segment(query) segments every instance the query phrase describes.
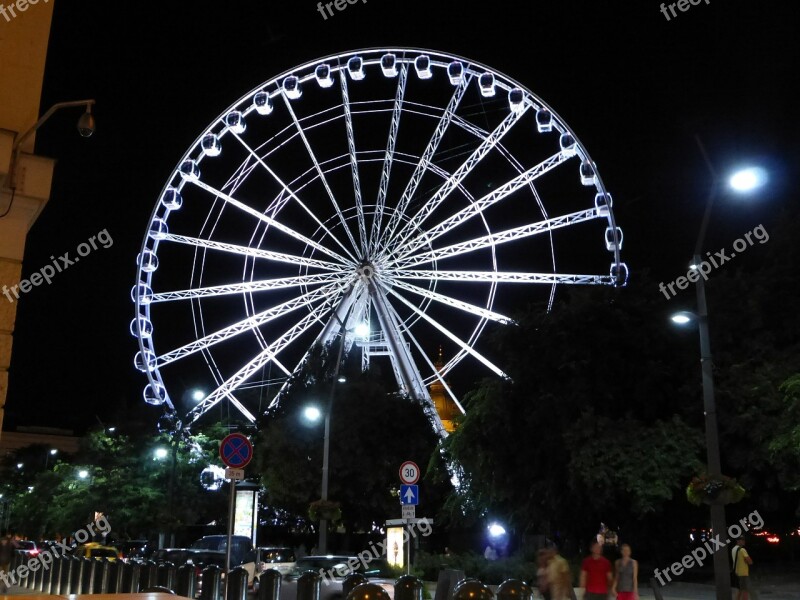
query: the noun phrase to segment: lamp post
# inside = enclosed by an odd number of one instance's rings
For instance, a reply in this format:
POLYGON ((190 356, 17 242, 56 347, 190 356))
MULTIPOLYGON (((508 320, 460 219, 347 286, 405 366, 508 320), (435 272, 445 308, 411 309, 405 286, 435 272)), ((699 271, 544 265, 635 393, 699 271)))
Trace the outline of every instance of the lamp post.
MULTIPOLYGON (((343 383, 347 380, 339 373, 342 360, 346 334, 351 331, 359 338, 367 338, 369 334, 369 326, 365 323, 359 323, 352 330, 346 328, 347 317, 343 321, 334 311, 334 316, 340 323, 340 338, 334 370, 332 376, 324 422, 323 457, 321 491, 321 500, 328 501, 329 477, 330 440, 330 425, 336 386, 337 383, 343 383)), ((327 551, 327 534, 328 520, 321 517, 319 525, 318 553, 324 555, 327 551)), ((320 411, 317 407, 309 406, 304 411, 304 417, 311 422, 320 419, 320 411)))
MULTIPOLYGON (((712 478, 718 478, 722 475, 713 372, 713 364, 708 319, 708 309, 705 288, 705 276, 699 276, 696 280, 697 323, 700 341, 700 352, 708 475, 712 478)), ((712 209, 720 188, 719 177, 700 139, 696 135, 695 139, 711 177, 711 183, 706 202, 703 218, 694 251, 692 265, 694 269, 699 269, 702 260, 701 256, 712 209)), ((717 600, 730 600, 731 594, 728 557, 725 551, 714 552, 714 574, 717 600)), ((730 187, 739 193, 751 191, 762 184, 764 180, 763 173, 760 169, 744 169, 735 173, 729 180, 730 187)), ((715 499, 710 505, 712 533, 722 541, 726 540, 726 520, 724 503, 715 499)), ((673 322, 680 324, 687 324, 692 319, 685 313, 679 313, 673 317, 673 322)))

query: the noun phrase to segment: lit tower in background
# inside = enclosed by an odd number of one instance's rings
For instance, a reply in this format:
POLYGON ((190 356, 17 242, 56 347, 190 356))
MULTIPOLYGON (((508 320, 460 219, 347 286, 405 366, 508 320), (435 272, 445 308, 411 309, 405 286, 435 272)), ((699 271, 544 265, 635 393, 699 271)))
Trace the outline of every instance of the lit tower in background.
MULTIPOLYGON (((448 396, 442 383, 437 378, 429 387, 430 396, 446 431, 451 434, 455 429, 455 417, 461 413, 452 399, 448 396)), ((444 366, 443 353, 440 345, 438 356, 434 365, 440 374, 444 366)))

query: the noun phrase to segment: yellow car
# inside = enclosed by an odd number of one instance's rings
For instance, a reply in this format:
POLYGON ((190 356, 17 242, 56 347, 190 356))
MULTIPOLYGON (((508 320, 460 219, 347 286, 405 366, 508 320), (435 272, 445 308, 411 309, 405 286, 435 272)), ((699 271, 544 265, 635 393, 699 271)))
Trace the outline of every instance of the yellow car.
POLYGON ((90 558, 106 558, 110 561, 117 561, 120 557, 120 553, 115 547, 107 546, 94 542, 78 545, 73 552, 74 556, 90 558))

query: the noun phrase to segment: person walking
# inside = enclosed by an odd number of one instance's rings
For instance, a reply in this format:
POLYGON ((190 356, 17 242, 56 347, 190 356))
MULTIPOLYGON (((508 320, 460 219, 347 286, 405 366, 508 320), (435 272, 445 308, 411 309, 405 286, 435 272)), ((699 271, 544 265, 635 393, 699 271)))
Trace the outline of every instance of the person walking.
POLYGON ((630 544, 623 544, 620 548, 622 557, 615 561, 614 578, 612 586, 612 595, 616 595, 618 600, 638 600, 638 562, 630 557, 632 552, 630 544))
POLYGON ((750 595, 750 588, 749 567, 754 562, 745 548, 745 538, 742 536, 735 541, 737 542, 731 552, 732 557, 733 571, 737 578, 738 586, 738 592, 735 600, 748 600, 750 595))
MULTIPOLYGON (((5 575, 9 573, 14 552, 18 546, 15 541, 11 532, 3 531, 0 541, 0 574, 5 575)), ((5 578, 0 578, 0 594, 7 594, 10 588, 7 584, 5 578)))
POLYGON ((551 600, 572 600, 574 592, 572 585, 572 576, 569 564, 559 553, 557 546, 552 546, 549 550, 549 559, 547 563, 547 582, 550 593, 551 600))
POLYGON ((590 546, 590 550, 591 554, 582 561, 579 587, 584 590, 583 596, 583 600, 607 600, 609 593, 609 589, 613 579, 612 568, 610 563, 606 558, 602 556, 602 547, 599 542, 593 541, 590 546))

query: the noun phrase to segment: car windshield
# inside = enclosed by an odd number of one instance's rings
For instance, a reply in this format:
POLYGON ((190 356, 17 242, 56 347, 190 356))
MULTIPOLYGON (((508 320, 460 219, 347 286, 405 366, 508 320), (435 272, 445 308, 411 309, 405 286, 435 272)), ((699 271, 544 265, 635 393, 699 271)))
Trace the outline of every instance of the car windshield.
POLYGON ((271 563, 294 562, 295 559, 293 551, 287 548, 282 549, 262 549, 261 554, 261 560, 264 562, 271 563))
POLYGON ((216 550, 224 550, 227 544, 226 539, 224 538, 202 538, 191 545, 193 549, 216 550))

